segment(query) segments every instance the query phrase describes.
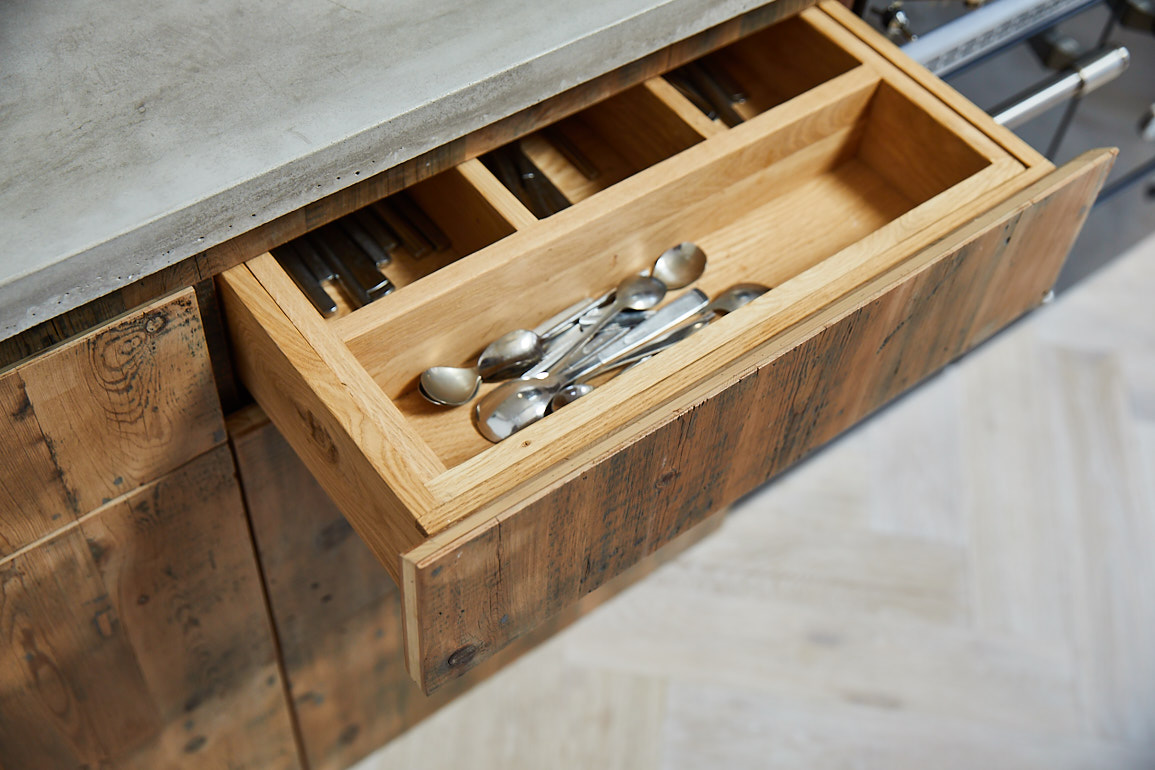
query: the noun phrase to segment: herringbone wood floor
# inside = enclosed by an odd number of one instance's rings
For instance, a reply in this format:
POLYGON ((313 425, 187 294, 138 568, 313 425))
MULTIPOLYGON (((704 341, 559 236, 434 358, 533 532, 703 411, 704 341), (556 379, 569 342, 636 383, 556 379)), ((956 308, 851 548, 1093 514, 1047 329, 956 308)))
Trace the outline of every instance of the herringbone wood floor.
POLYGON ((736 506, 717 533, 362 763, 358 770, 397 768, 687 768, 1155 768, 1155 243, 1154 237, 1101 274, 1036 313, 796 469, 736 506))

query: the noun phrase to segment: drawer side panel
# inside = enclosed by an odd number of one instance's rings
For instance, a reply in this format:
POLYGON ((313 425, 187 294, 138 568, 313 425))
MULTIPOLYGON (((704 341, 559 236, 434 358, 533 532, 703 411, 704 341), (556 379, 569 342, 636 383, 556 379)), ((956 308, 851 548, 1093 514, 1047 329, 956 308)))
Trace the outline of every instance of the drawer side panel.
POLYGON ((386 483, 381 472, 382 463, 370 460, 369 451, 378 461, 385 452, 399 453, 383 437, 377 420, 365 419, 345 381, 338 377, 278 308, 244 265, 222 274, 219 288, 229 322, 237 368, 244 382, 313 473, 324 484, 362 538, 378 556, 395 581, 398 577, 397 554, 421 542, 423 535, 412 518, 407 501, 386 483))
POLYGON ((1111 165, 1114 153, 1100 150, 1081 157, 809 321, 791 342, 774 338, 718 377, 710 390, 657 429, 573 475, 529 503, 496 516, 470 518, 403 556, 403 581, 410 671, 428 691, 459 675, 704 518, 766 481, 962 354, 1041 301, 1054 280, 1111 165))

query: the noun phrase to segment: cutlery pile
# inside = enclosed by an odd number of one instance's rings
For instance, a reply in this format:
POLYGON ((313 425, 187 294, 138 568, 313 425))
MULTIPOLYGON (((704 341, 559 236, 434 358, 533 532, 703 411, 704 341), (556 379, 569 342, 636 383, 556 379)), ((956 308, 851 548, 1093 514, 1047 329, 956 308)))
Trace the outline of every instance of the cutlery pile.
POLYGON ((664 252, 648 272, 624 278, 616 288, 599 297, 583 299, 531 330, 521 329, 503 335, 486 346, 474 365, 430 367, 419 378, 419 391, 430 402, 444 406, 463 406, 475 398, 482 382, 505 381, 480 399, 473 410, 477 429, 486 439, 497 442, 592 391, 596 380, 648 359, 701 329, 717 317, 735 310, 768 290, 758 284, 739 284, 718 295, 713 302, 699 289, 690 289, 658 308, 669 289, 681 289, 695 282, 705 270, 706 257, 693 243, 683 243, 664 252))
MULTIPOLYGON (((525 152, 520 142, 513 142, 481 156, 480 161, 540 220, 571 206, 571 202, 534 163, 525 152)), ((601 175, 598 168, 557 125, 544 128, 538 135, 582 175, 591 181, 601 175)))

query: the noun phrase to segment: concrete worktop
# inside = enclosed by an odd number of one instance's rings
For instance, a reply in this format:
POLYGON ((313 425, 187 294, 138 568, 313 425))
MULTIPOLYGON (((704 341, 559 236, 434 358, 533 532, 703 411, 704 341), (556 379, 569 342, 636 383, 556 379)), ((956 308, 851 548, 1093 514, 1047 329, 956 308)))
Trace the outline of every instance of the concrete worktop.
POLYGON ((241 4, 219 0, 162 4, 130 0, 0 4, 0 340, 21 331, 557 93, 760 5, 767 0, 569 0, 453 2, 446 0, 258 0, 241 4))

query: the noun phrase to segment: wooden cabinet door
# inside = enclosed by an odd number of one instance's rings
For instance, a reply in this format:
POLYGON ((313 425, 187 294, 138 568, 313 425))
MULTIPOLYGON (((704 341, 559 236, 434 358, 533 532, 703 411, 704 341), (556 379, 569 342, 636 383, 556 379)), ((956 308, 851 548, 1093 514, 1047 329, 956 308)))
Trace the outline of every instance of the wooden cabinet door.
POLYGON ((13 553, 105 503, 163 475, 224 441, 223 422, 193 288, 188 289, 139 309, 0 374, 0 559, 13 553))
POLYGON ((0 560, 0 767, 51 770, 58 768, 215 768, 288 769, 300 767, 257 568, 229 447, 220 445, 171 473, 93 511, 34 546, 0 560))

